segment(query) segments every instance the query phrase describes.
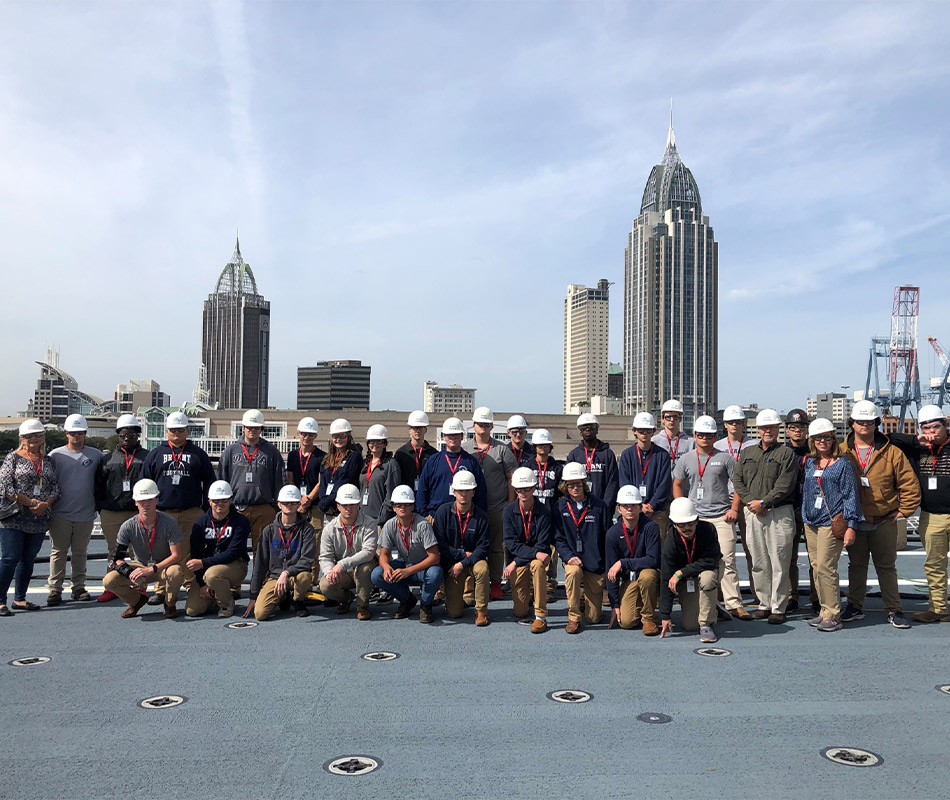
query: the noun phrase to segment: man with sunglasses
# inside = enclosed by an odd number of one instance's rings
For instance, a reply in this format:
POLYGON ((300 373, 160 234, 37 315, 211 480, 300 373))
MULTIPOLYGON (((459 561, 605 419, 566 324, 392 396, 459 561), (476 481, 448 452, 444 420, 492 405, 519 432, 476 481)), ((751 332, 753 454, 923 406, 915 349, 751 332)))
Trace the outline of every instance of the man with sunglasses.
POLYGON ((510 417, 507 422, 507 432, 509 436, 508 446, 515 457, 518 466, 526 466, 530 467, 534 465, 535 451, 533 445, 527 439, 528 424, 523 415, 517 414, 510 417))

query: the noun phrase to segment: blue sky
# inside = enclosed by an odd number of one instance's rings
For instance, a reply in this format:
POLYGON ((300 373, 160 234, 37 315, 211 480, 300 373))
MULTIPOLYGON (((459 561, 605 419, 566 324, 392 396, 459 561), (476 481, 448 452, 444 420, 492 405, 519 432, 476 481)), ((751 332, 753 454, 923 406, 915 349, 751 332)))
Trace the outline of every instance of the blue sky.
POLYGON ((950 8, 944 3, 319 2, 3 3, 0 8, 0 236, 7 293, 0 414, 25 409, 47 342, 60 346, 62 364, 88 392, 105 396, 129 378, 154 378, 177 404, 192 394, 200 357, 201 306, 233 248, 235 228, 272 312, 271 403, 293 407, 297 365, 354 357, 373 366, 372 407, 410 409, 420 406, 424 379, 478 387, 477 401, 507 411, 558 412, 562 401, 563 299, 567 284, 612 279, 611 360, 621 360, 624 246, 651 168, 663 155, 671 96, 678 148, 696 178, 720 248, 720 405, 755 402, 787 409, 817 392, 864 384, 869 336, 888 333, 893 287, 904 282, 921 286, 920 349, 924 380, 936 367, 925 337, 950 338, 946 307, 950 158, 947 139, 950 8))

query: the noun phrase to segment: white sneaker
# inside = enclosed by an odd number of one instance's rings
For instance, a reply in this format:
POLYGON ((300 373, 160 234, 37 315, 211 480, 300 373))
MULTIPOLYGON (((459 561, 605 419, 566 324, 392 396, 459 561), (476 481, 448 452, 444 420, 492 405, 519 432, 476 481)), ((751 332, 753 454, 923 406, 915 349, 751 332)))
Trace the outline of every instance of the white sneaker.
POLYGON ((717 639, 712 626, 701 626, 699 632, 701 643, 715 643, 717 639))

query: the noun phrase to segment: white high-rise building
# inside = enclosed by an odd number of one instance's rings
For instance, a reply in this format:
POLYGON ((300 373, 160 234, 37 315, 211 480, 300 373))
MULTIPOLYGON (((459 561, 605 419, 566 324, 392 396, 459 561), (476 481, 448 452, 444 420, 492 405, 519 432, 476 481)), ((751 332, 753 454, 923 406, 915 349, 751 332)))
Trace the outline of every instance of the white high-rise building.
POLYGON ((608 332, 609 282, 605 279, 600 279, 596 288, 569 284, 564 304, 564 413, 571 413, 571 409, 579 405, 587 406, 592 396, 606 396, 608 392, 608 332))
POLYGON ((455 383, 446 387, 440 387, 436 381, 425 381, 424 388, 423 409, 425 413, 463 415, 470 415, 474 410, 474 399, 476 390, 472 388, 465 388, 455 383))

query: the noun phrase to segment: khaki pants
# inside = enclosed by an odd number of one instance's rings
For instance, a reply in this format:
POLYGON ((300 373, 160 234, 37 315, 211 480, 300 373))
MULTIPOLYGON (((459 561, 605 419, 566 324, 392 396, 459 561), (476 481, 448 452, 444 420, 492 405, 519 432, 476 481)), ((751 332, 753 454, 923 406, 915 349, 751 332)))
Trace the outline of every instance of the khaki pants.
MULTIPOLYGON (((255 618, 259 621, 264 621, 271 617, 278 607, 280 599, 276 593, 277 580, 269 577, 264 583, 255 601, 254 610, 255 618)), ((292 592, 293 601, 300 602, 305 601, 312 585, 310 572, 301 572, 289 579, 288 583, 292 592)))
POLYGON ((681 610, 681 623, 685 631, 696 631, 701 626, 712 626, 717 620, 716 600, 719 583, 717 571, 707 570, 700 573, 697 579, 693 579, 694 585, 694 592, 687 591, 688 583, 686 579, 678 581, 679 595, 681 610))
POLYGON ((505 565, 505 552, 503 534, 503 509, 496 512, 489 512, 488 516, 490 528, 490 546, 488 560, 488 564, 491 582, 496 583, 501 581, 505 565))
POLYGON ((547 617, 547 585, 546 566, 537 559, 533 559, 529 565, 517 566, 510 581, 512 591, 513 609, 514 617, 523 618, 529 615, 531 607, 531 595, 533 591, 535 616, 542 619, 547 617))
POLYGON ((133 509, 132 511, 124 512, 118 512, 106 510, 99 511, 101 529, 108 548, 108 562, 111 563, 114 557, 118 531, 122 524, 129 519, 137 516, 137 511, 133 509))
POLYGON ((625 629, 632 629, 642 620, 651 621, 659 625, 656 609, 659 590, 659 571, 652 569, 644 569, 639 572, 636 581, 621 580, 619 585, 621 627, 625 629))
POLYGON ((568 604, 568 615, 569 621, 578 622, 582 620, 580 605, 582 593, 585 603, 584 617, 589 624, 598 624, 602 618, 602 600, 604 591, 605 575, 586 571, 580 566, 565 564, 565 586, 568 604))
POLYGON ((49 533, 51 544, 50 567, 48 586, 50 592, 61 593, 66 572, 67 554, 71 551, 71 573, 72 589, 74 593, 85 589, 88 547, 91 537, 94 522, 74 522, 55 515, 50 518, 49 533))
POLYGON ((240 589, 248 571, 248 562, 240 559, 229 564, 215 565, 206 569, 204 573, 204 578, 206 585, 212 592, 214 599, 203 597, 197 581, 193 581, 188 593, 186 603, 186 615, 191 616, 200 616, 208 612, 214 602, 219 609, 233 612, 234 602, 231 589, 240 589))
MULTIPOLYGON (((115 594, 129 606, 134 606, 138 601, 141 595, 138 588, 126 577, 112 569, 105 577, 104 582, 105 589, 115 594)), ((159 578, 164 586, 164 600, 167 605, 175 605, 184 579, 184 573, 179 565, 171 565, 161 572, 159 578)), ((131 561, 126 561, 135 568, 143 568, 142 563, 131 561)))
POLYGON ((725 521, 725 515, 714 518, 703 518, 704 520, 713 524, 716 529, 720 550, 722 554, 718 571, 720 586, 724 604, 727 610, 733 610, 743 605, 740 591, 738 574, 736 564, 736 533, 734 524, 725 521))
POLYGON ((250 526, 252 553, 256 555, 258 543, 263 529, 272 522, 276 517, 277 512, 274 506, 266 504, 250 505, 242 512, 250 522, 250 526))
POLYGON ((660 510, 655 512, 651 518, 654 522, 656 522, 660 530, 661 546, 668 533, 670 525, 668 510, 660 510))
POLYGON ((822 620, 837 622, 840 618, 840 587, 838 565, 843 546, 843 542, 832 535, 830 526, 820 527, 804 525, 809 558, 820 605, 821 605, 820 616, 822 620))
POLYGON ((475 608, 476 612, 487 613, 490 591, 490 581, 487 560, 478 560, 471 568, 463 568, 458 577, 452 577, 449 573, 449 569, 445 571, 444 583, 445 603, 446 613, 449 618, 460 618, 464 610, 463 594, 467 579, 471 576, 474 580, 474 586, 475 608))
POLYGON ((788 602, 788 564, 795 536, 794 512, 791 505, 785 505, 770 510, 758 517, 747 507, 743 509, 746 521, 746 545, 753 558, 753 577, 758 588, 759 608, 770 609, 772 613, 785 613, 788 602))
MULTIPOLYGON (((190 558, 190 539, 193 526, 204 512, 199 506, 186 509, 167 511, 162 511, 174 519, 182 533, 183 537, 181 543, 182 555, 181 564, 185 564, 190 558)), ((186 589, 190 590, 194 576, 189 571, 185 571, 185 583, 186 589)), ((156 584, 155 590, 156 594, 163 594, 165 590, 164 585, 164 580, 160 579, 156 584)))
POLYGON ((950 549, 950 514, 940 514, 920 511, 919 531, 926 554, 924 565, 924 572, 927 579, 930 594, 929 605, 931 611, 942 615, 948 613, 947 590, 948 564, 948 549, 950 549))
POLYGON ((896 567, 897 547, 897 528, 895 520, 883 520, 873 531, 855 530, 855 541, 848 549, 848 576, 849 582, 847 599, 855 608, 863 609, 867 588, 867 577, 869 558, 873 560, 881 591, 884 605, 887 612, 897 612, 902 610, 896 567))
POLYGON ((369 604, 369 599, 373 586, 371 579, 371 574, 376 562, 374 558, 370 561, 359 565, 353 570, 342 572, 337 584, 330 584, 325 576, 320 579, 320 593, 329 599, 346 604, 352 603, 355 590, 357 608, 366 608, 369 604))

